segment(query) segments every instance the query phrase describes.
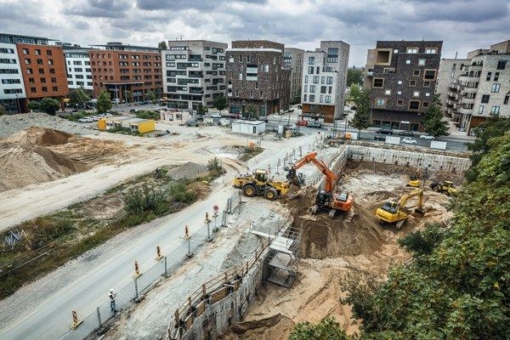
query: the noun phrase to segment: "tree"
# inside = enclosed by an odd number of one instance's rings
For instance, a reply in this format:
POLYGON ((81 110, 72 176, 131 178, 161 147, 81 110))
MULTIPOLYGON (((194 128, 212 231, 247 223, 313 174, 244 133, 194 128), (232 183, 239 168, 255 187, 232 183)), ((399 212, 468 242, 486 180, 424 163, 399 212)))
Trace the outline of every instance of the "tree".
POLYGON ((208 111, 208 108, 205 106, 201 104, 199 104, 199 106, 197 110, 197 114, 201 115, 205 115, 208 111))
POLYGON ((132 101, 132 92, 128 90, 125 90, 124 93, 124 99, 126 102, 127 103, 132 101))
POLYGON ((74 107, 79 108, 84 108, 86 103, 90 100, 90 98, 87 94, 83 89, 84 88, 79 88, 71 91, 69 100, 69 104, 74 107))
POLYGON ((96 105, 97 111, 99 113, 104 113, 111 109, 112 107, 111 99, 110 98, 110 94, 106 91, 101 91, 98 97, 96 105))
POLYGON ((358 99, 362 92, 362 91, 359 85, 355 84, 351 84, 350 87, 349 92, 350 96, 349 98, 352 102, 356 103, 356 102, 358 99))
POLYGON ((3 105, 0 105, 0 116, 8 114, 7 113, 7 111, 3 105))
POLYGON ((223 96, 223 94, 219 94, 214 100, 214 104, 213 102, 214 107, 220 111, 220 115, 221 113, 221 111, 227 107, 227 101, 226 97, 223 96))
POLYGON ((57 111, 61 108, 60 102, 58 100, 51 98, 43 98, 40 102, 40 111, 44 112, 50 115, 55 115, 57 111))
POLYGON ((370 125, 370 119, 369 96, 369 90, 365 89, 358 94, 356 94, 356 99, 354 102, 357 108, 353 118, 349 123, 352 126, 356 128, 361 132, 362 129, 367 129, 370 125))
POLYGON ((258 119, 258 114, 257 109, 253 104, 249 104, 246 108, 245 111, 246 111, 248 115, 248 119, 254 118, 258 119))
POLYGON ((318 324, 314 325, 306 321, 298 323, 294 328, 289 336, 289 340, 329 340, 327 339, 336 340, 348 340, 348 336, 340 327, 339 323, 333 319, 328 317, 321 320, 318 324))
POLYGON ((363 82, 363 72, 361 69, 357 69, 354 65, 353 67, 348 69, 347 72, 347 81, 346 86, 350 87, 352 84, 361 85, 363 82))
POLYGON ((40 110, 40 103, 37 101, 29 101, 28 104, 28 109, 32 111, 36 111, 36 112, 40 110))
POLYGON ((167 43, 164 41, 162 41, 158 43, 158 48, 162 50, 166 50, 167 48, 167 43))
POLYGON ((425 113, 423 123, 424 127, 424 131, 428 134, 435 137, 441 136, 445 136, 449 135, 448 129, 448 123, 445 121, 443 121, 443 114, 442 114, 440 101, 438 95, 435 95, 431 104, 425 113))
POLYGON ((157 99, 156 95, 154 91, 151 90, 146 92, 146 97, 152 104, 156 104, 157 103, 157 99))

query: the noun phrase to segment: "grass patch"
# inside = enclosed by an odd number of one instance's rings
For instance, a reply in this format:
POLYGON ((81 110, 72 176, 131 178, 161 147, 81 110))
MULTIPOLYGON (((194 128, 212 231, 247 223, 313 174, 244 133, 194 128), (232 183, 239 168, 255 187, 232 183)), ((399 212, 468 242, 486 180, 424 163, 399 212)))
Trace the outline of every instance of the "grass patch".
POLYGON ((264 149, 259 147, 253 147, 253 148, 241 146, 235 146, 235 148, 239 149, 240 153, 240 155, 239 159, 242 161, 247 161, 256 156, 264 151, 264 149))

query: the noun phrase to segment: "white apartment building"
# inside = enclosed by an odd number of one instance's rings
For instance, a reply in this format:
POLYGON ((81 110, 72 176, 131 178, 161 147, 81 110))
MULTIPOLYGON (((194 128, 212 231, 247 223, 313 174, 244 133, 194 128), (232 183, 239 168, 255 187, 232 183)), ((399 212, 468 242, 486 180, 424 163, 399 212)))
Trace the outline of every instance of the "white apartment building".
POLYGON ((460 75, 464 73, 464 68, 471 63, 469 59, 449 59, 443 58, 440 62, 437 79, 436 88, 436 92, 439 96, 441 106, 445 116, 450 117, 454 122, 459 123, 462 115, 458 113, 453 112, 457 108, 456 97, 458 98, 459 94, 457 90, 457 86, 460 75))
POLYGON ((225 72, 225 54, 228 44, 224 43, 201 40, 178 40, 176 41, 168 41, 168 50, 162 50, 163 78, 163 91, 165 96, 168 100, 168 106, 171 107, 196 111, 200 105, 212 108, 214 99, 220 94, 226 96, 225 72))
POLYGON ((452 82, 448 94, 447 109, 450 109, 454 117, 458 118, 459 129, 462 131, 467 131, 471 136, 474 132, 473 128, 479 125, 492 115, 508 118, 510 117, 510 40, 508 40, 491 46, 490 50, 476 50, 468 54, 468 64, 464 66, 458 80, 452 82))
POLYGON ((63 45, 63 48, 66 66, 68 86, 70 90, 82 88, 91 94, 93 90, 92 72, 90 64, 90 59, 89 54, 90 48, 84 48, 80 47, 63 45))
POLYGON ((290 81, 290 99, 291 103, 296 99, 300 100, 301 96, 301 92, 303 69, 303 64, 304 50, 295 48, 285 48, 283 57, 284 67, 291 70, 290 81))
POLYGON ((322 41, 320 47, 313 51, 306 51, 304 54, 302 80, 303 78, 301 94, 303 115, 309 117, 322 119, 326 122, 333 123, 336 119, 340 119, 344 111, 344 105, 349 53, 350 46, 342 41, 322 41))
POLYGON ((7 111, 9 113, 13 114, 22 112, 23 105, 21 103, 25 101, 26 96, 21 68, 19 58, 17 53, 16 44, 3 42, 0 38, 0 103, 7 111))

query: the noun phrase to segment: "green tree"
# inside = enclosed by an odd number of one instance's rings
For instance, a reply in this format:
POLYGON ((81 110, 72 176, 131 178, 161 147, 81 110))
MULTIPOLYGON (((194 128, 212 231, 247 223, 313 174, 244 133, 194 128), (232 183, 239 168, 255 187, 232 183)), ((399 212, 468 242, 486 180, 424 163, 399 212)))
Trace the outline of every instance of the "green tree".
POLYGON ((226 97, 221 94, 219 94, 214 100, 214 104, 213 102, 214 107, 220 111, 220 115, 221 113, 221 111, 227 107, 227 101, 226 97))
POLYGON ((208 111, 208 108, 205 106, 201 104, 200 103, 197 110, 197 114, 201 115, 205 115, 208 111))
POLYGON ((254 118, 258 119, 259 113, 258 115, 257 109, 253 104, 249 104, 246 108, 245 110, 247 114, 248 119, 254 118))
POLYGON ((7 113, 7 112, 6 108, 2 105, 0 105, 0 116, 8 114, 7 113))
POLYGON ((314 325, 306 321, 298 323, 294 328, 289 336, 289 340, 347 340, 349 339, 347 335, 340 327, 339 323, 333 319, 328 317, 321 320, 318 324, 314 325))
POLYGON ((125 90, 123 93, 124 99, 126 103, 132 102, 132 92, 128 90, 125 90))
POLYGON ((428 108, 425 114, 423 122, 424 130, 426 133, 435 137, 441 136, 445 136, 449 135, 448 129, 448 123, 443 120, 443 114, 442 114, 440 101, 438 95, 435 95, 431 104, 428 108))
POLYGON ((97 111, 99 113, 104 113, 108 111, 112 108, 112 102, 111 104, 110 94, 106 91, 101 91, 98 97, 96 105, 97 111))
POLYGON ((349 94, 349 100, 355 103, 357 103, 356 102, 361 94, 362 94, 362 90, 360 86, 357 84, 352 84, 350 85, 349 94))
POLYGON ((356 128, 360 131, 369 127, 370 123, 369 90, 365 89, 358 94, 360 95, 356 95, 356 99, 354 102, 357 108, 353 118, 349 123, 352 126, 356 128))
POLYGON ((152 103, 150 104, 155 104, 157 103, 157 99, 156 95, 154 91, 151 90, 146 92, 146 98, 152 103))
POLYGON ((28 109, 32 111, 34 111, 36 112, 40 110, 40 103, 37 101, 29 101, 28 104, 28 109))
POLYGON ((162 41, 158 43, 158 48, 162 50, 166 50, 167 48, 167 43, 164 41, 162 41))
POLYGON ((61 108, 61 106, 58 100, 51 98, 43 98, 40 102, 40 111, 44 112, 50 115, 55 115, 57 111, 61 108))
POLYGON ((347 81, 346 86, 350 87, 353 84, 359 85, 363 84, 363 71, 353 66, 354 67, 348 69, 347 72, 347 81))
POLYGON ((69 99, 69 104, 73 107, 80 108, 84 108, 86 103, 90 100, 90 98, 87 94, 83 89, 84 88, 79 88, 71 91, 69 99))

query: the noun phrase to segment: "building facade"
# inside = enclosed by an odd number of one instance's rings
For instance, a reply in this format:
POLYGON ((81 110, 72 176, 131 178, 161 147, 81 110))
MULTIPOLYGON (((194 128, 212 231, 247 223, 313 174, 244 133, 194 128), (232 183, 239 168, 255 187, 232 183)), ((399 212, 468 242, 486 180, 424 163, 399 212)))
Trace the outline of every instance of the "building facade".
POLYGON ((367 59, 367 78, 365 83, 370 85, 371 124, 388 128, 409 129, 416 131, 421 130, 424 113, 433 102, 441 55, 442 41, 378 41, 374 50, 369 55, 370 59, 367 59))
POLYGON ((240 114, 244 117, 249 118, 249 113, 246 109, 250 106, 255 106, 255 115, 262 116, 288 109, 290 101, 290 82, 291 70, 284 68, 283 58, 284 52, 284 44, 262 40, 258 41, 232 41, 232 48, 226 50, 226 68, 227 96, 229 103, 229 112, 240 114))
POLYGON ((9 114, 13 114, 22 112, 26 112, 26 94, 23 79, 23 75, 16 46, 10 35, 6 35, 0 34, 0 103, 6 110, 9 114))
POLYGON ((446 113, 458 123, 459 130, 464 131, 471 135, 475 132, 473 128, 478 126, 491 116, 510 117, 510 40, 493 45, 488 49, 480 49, 470 52, 466 63, 461 68, 459 77, 451 82, 447 94, 446 113))
POLYGON ((306 51, 304 55, 302 79, 302 88, 301 92, 303 116, 313 118, 323 119, 324 122, 334 123, 336 120, 341 119, 344 112, 344 107, 347 77, 348 62, 350 46, 342 41, 321 41, 320 47, 313 51, 306 51))
POLYGON ((168 50, 162 50, 163 70, 163 85, 165 97, 168 99, 168 107, 198 111, 199 106, 212 107, 216 97, 220 95, 226 96, 225 72, 225 54, 228 44, 224 43, 201 40, 179 40, 175 41, 168 41, 168 50))
POLYGON ((90 65, 92 71, 93 91, 93 97, 97 98, 101 91, 106 91, 110 94, 110 98, 117 102, 138 102, 146 99, 147 94, 150 90, 158 97, 162 96, 163 91, 161 52, 159 48, 125 45, 119 42, 112 42, 105 45, 97 45, 89 51, 90 65))
POLYGON ((456 85, 460 76, 464 72, 464 68, 469 64, 469 59, 458 59, 441 59, 437 80, 436 89, 436 93, 439 97, 444 115, 450 118, 457 123, 459 123, 461 114, 454 113, 457 108, 456 100, 459 96, 456 85))
POLYGON ((92 68, 91 70, 89 53, 91 49, 78 46, 63 44, 62 47, 63 48, 66 65, 67 78, 68 86, 70 90, 82 88, 84 90, 90 95, 92 95, 93 91, 92 68))
POLYGON ((283 56, 284 67, 291 70, 290 81, 290 99, 291 103, 299 103, 301 100, 301 91, 303 68, 303 64, 304 50, 295 48, 285 48, 284 51, 284 58, 283 56))

